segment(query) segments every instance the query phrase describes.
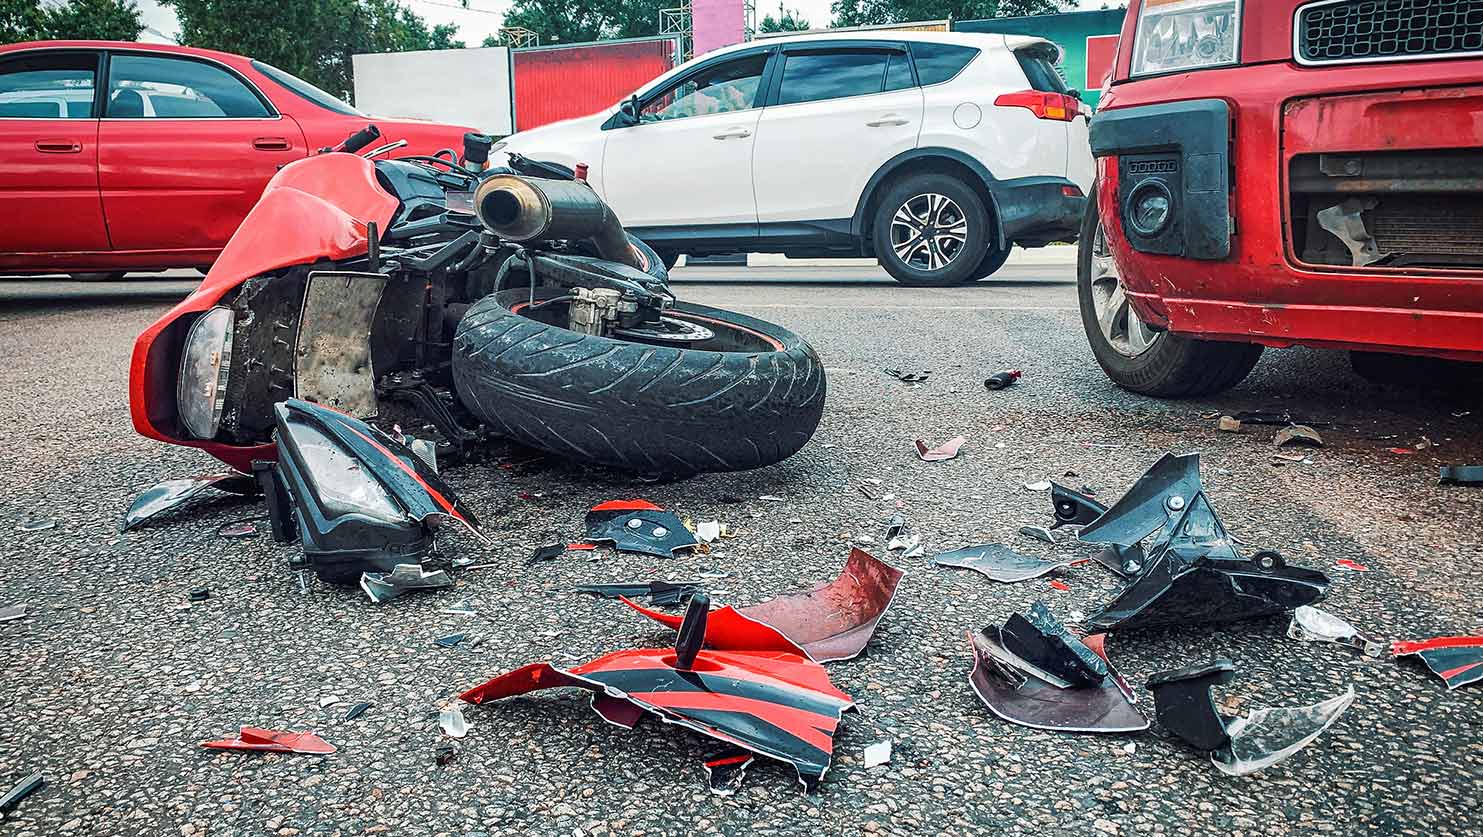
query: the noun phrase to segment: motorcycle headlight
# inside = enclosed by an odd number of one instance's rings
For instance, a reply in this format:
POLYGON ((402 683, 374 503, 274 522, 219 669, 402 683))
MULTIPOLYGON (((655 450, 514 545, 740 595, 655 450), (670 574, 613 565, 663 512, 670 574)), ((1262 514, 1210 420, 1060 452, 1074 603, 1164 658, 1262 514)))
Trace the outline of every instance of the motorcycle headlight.
POLYGON ((189 331, 184 346, 177 383, 177 408, 180 421, 190 436, 199 439, 211 439, 217 434, 222 415, 230 366, 235 314, 230 308, 214 307, 198 318, 189 331))
POLYGON ((307 423, 294 422, 287 425, 297 452, 302 461, 307 478, 325 513, 334 516, 350 513, 357 513, 391 523, 405 522, 406 517, 377 479, 363 468, 361 463, 318 430, 307 423))
POLYGON ((1130 69, 1132 77, 1233 64, 1237 62, 1241 17, 1241 0, 1145 0, 1139 14, 1130 69))

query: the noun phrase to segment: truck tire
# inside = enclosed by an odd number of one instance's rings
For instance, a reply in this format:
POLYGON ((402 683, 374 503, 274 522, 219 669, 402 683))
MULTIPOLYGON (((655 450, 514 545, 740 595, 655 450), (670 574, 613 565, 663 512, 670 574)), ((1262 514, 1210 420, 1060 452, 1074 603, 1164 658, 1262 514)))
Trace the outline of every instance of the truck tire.
POLYGON ((1113 284, 1120 294, 1121 282, 1107 250, 1094 191, 1090 196, 1079 239, 1077 278, 1080 315, 1094 356, 1109 378, 1118 386, 1142 394, 1164 398, 1196 397, 1222 392, 1241 382, 1256 365, 1264 348, 1258 344, 1201 340, 1166 332, 1150 332, 1131 309, 1111 318, 1113 335, 1106 334, 1102 319, 1110 305, 1125 308, 1125 302, 1108 302, 1107 288, 1113 284), (1118 339, 1119 334, 1127 335, 1127 339, 1118 339))
POLYGON ((879 201, 872 224, 872 242, 875 254, 882 267, 901 284, 910 286, 941 287, 960 284, 985 274, 976 273, 990 244, 988 214, 978 193, 958 178, 936 173, 909 174, 890 184, 879 201))
POLYGON ((739 314, 690 303, 678 303, 665 315, 713 330, 714 338, 685 346, 577 334, 564 327, 568 313, 557 288, 540 288, 535 295, 539 314, 525 315, 531 307, 527 290, 515 289, 490 295, 471 306, 456 329, 452 367, 456 391, 463 404, 498 434, 560 456, 658 476, 676 477, 709 471, 740 471, 774 464, 797 452, 811 437, 821 419, 826 393, 824 368, 812 347, 784 328, 739 314))

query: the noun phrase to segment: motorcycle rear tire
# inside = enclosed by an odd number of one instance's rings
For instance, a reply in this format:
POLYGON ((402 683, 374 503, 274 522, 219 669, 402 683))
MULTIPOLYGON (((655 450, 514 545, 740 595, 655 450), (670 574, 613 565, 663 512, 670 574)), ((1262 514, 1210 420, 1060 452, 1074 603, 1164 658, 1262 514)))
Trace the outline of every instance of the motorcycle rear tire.
MULTIPOLYGON (((462 403, 498 434, 563 457, 657 476, 680 477, 702 472, 748 470, 777 463, 803 448, 820 421, 826 396, 825 371, 815 351, 804 340, 779 326, 732 312, 681 302, 665 315, 709 327, 717 337, 689 347, 583 335, 553 323, 565 323, 566 307, 558 302, 541 309, 544 322, 520 313, 529 309, 529 292, 521 288, 488 295, 469 308, 456 330, 452 363, 456 391, 462 403)), ((536 303, 561 297, 559 289, 537 289, 536 303)))

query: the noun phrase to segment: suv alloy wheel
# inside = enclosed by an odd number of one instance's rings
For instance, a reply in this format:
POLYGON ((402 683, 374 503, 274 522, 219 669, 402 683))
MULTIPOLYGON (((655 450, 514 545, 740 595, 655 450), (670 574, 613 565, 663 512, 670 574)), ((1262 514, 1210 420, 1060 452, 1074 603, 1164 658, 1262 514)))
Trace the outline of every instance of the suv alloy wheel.
POLYGON ((875 254, 882 265, 897 281, 905 285, 938 287, 954 285, 974 278, 987 248, 988 215, 978 194, 959 180, 946 174, 911 174, 888 187, 878 205, 872 231, 875 254))

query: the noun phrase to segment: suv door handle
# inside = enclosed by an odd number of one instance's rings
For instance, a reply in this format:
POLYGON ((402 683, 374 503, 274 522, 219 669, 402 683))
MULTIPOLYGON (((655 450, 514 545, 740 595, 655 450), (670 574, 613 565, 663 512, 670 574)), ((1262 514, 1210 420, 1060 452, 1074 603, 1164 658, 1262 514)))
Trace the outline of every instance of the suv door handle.
POLYGON ((43 153, 79 153, 83 150, 81 143, 75 140, 57 139, 36 140, 35 145, 36 150, 43 153))
POLYGON ((891 114, 889 114, 876 121, 872 121, 865 123, 869 127, 900 126, 908 124, 910 120, 891 114))
POLYGON ((713 139, 722 140, 733 138, 743 138, 751 136, 751 131, 740 128, 734 128, 719 134, 714 135, 713 139))
POLYGON ((258 137, 251 142, 254 149, 266 151, 277 151, 288 150, 292 147, 287 139, 282 137, 258 137))

